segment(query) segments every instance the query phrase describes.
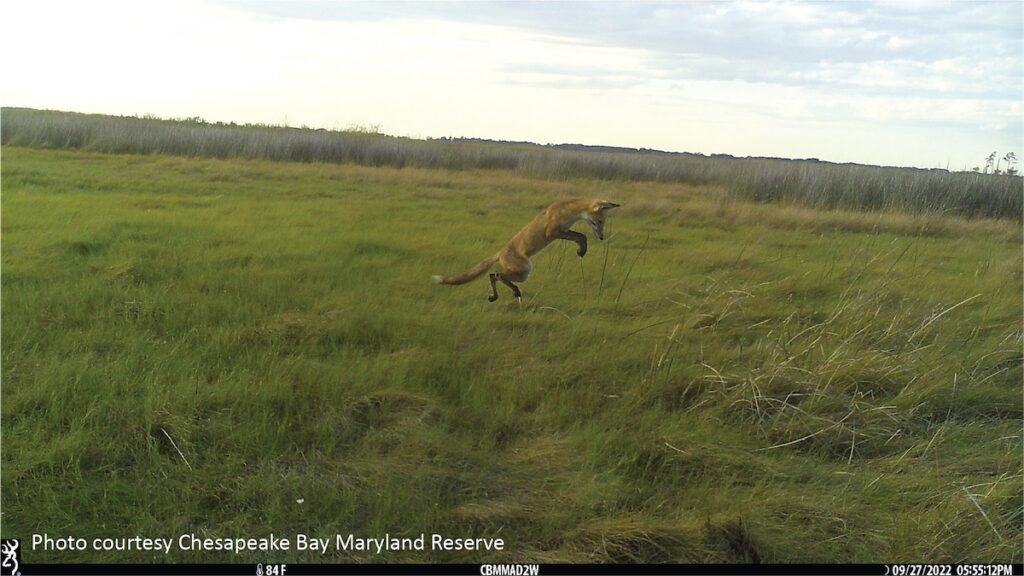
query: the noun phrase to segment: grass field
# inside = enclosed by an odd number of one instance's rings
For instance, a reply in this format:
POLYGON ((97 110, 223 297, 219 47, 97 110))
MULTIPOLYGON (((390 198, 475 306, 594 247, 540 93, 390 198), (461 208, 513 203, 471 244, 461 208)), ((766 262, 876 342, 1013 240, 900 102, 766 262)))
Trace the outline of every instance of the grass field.
POLYGON ((46 551, 25 549, 23 562, 1022 562, 1022 250, 1020 218, 975 219, 899 211, 865 212, 746 202, 719 185, 530 177, 499 170, 453 170, 38 150, 6 145, 2 152, 2 529, 5 538, 58 537, 247 538, 308 536, 503 538, 503 551, 290 551, 283 553, 46 551), (436 286, 430 276, 459 273, 491 254, 549 202, 576 196, 603 197, 623 204, 581 261, 571 243, 557 242, 537 258, 520 305, 503 289, 491 305, 485 280, 459 287, 436 286))

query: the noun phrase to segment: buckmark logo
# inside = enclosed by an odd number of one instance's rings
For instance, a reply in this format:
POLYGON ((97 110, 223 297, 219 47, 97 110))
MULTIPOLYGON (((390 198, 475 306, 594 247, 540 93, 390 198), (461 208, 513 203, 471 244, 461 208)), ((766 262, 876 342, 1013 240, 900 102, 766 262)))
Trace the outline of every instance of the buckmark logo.
POLYGON ((21 558, 20 541, 16 539, 4 539, 0 541, 0 575, 20 576, 20 562, 21 558))

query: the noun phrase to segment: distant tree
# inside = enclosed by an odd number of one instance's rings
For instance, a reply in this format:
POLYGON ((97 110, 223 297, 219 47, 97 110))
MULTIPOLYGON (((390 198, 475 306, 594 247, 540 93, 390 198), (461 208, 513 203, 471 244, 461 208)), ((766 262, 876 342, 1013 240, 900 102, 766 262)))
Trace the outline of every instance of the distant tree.
POLYGON ((993 151, 986 159, 986 161, 984 173, 987 174, 991 171, 996 160, 997 155, 997 151, 993 151))
POLYGON ((1014 164, 1018 161, 1014 152, 1009 152, 1002 158, 1007 164, 1005 172, 1009 175, 1015 175, 1017 171, 1014 164))

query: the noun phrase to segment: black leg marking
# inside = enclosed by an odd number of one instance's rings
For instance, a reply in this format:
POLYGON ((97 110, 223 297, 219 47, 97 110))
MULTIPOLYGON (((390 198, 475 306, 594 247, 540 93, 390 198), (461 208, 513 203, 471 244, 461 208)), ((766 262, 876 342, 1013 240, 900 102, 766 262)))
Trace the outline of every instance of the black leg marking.
POLYGON ((522 295, 520 289, 513 283, 499 273, 491 273, 489 276, 491 287, 491 294, 488 298, 489 303, 498 300, 498 295, 496 287, 496 282, 500 280, 504 284, 512 290, 514 296, 521 299, 522 295))
POLYGON ((499 279, 506 285, 511 288, 512 292, 515 297, 521 299, 522 295, 520 289, 513 283, 502 276, 499 275, 499 279))
POLYGON ((577 253, 580 258, 583 258, 587 252, 588 242, 586 236, 579 234, 579 236, 577 239, 579 246, 577 253))
POLYGON ((588 245, 587 237, 583 234, 572 230, 563 230, 556 233, 554 237, 575 242, 578 244, 578 248, 577 252, 578 256, 582 258, 587 253, 588 245))
POLYGON ((488 302, 495 302, 498 298, 498 294, 496 288, 496 281, 498 278, 498 274, 494 273, 489 274, 489 278, 491 290, 491 294, 488 298, 488 302))

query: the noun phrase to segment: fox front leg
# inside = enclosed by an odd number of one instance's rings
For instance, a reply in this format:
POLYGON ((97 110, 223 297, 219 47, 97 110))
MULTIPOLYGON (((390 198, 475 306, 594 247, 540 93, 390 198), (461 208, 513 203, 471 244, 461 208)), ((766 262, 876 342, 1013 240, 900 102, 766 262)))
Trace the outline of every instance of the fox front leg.
POLYGON ((588 246, 588 242, 587 238, 584 234, 571 230, 558 230, 552 235, 556 238, 573 241, 578 244, 578 248, 577 253, 580 258, 584 257, 587 252, 588 246))

